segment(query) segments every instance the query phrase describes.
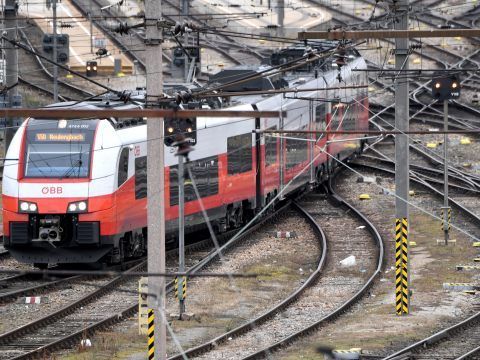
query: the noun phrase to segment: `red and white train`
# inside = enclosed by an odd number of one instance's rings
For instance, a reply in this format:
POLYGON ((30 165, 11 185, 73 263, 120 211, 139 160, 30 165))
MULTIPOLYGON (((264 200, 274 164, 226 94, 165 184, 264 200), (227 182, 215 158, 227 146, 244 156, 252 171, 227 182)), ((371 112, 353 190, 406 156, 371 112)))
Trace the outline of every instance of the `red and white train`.
MULTIPOLYGON (((3 205, 4 245, 17 260, 43 266, 54 263, 117 263, 127 258, 141 255, 146 251, 147 225, 147 130, 144 122, 133 119, 128 126, 121 127, 114 119, 44 120, 28 118, 18 130, 8 150, 3 176, 3 205)), ((269 96, 228 96, 219 101, 230 110, 282 110, 287 114, 283 118, 258 119, 197 118, 197 144, 190 154, 190 166, 203 203, 216 230, 221 232, 241 225, 281 191, 284 196, 322 180, 334 167, 336 159, 346 159, 360 152, 364 141, 357 135, 289 135, 284 137, 255 133, 255 129, 269 129, 366 130, 368 126, 368 96, 366 88, 348 86, 366 84, 366 73, 351 70, 367 68, 364 60, 353 47, 345 52, 340 69, 334 58, 312 62, 287 73, 267 75, 226 87, 225 91, 274 89, 284 87, 309 90, 269 96), (314 90, 336 86, 334 90, 314 90)), ((178 218, 177 161, 173 148, 165 147, 165 202, 167 238, 175 239, 178 218)), ((205 225, 191 182, 185 181, 185 215, 186 233, 195 231, 205 225)), ((224 82, 258 72, 258 68, 236 67, 212 76, 212 81, 224 82)), ((284 49, 272 57, 272 64, 286 63, 303 54, 304 47, 284 49)), ((53 105, 67 108, 103 108, 107 105, 106 100, 53 105)), ((120 108, 126 105, 109 100, 108 107, 120 108)))

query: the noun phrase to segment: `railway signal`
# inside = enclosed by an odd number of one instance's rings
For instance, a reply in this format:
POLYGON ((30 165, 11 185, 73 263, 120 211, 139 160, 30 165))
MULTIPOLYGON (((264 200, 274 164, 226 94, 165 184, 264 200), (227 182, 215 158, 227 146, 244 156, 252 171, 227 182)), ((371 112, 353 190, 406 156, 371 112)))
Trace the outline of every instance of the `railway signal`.
POLYGON ((69 34, 56 34, 56 60, 53 55, 54 49, 54 34, 45 34, 42 41, 42 48, 45 53, 54 61, 58 63, 62 63, 63 64, 68 62, 69 58, 69 34))
POLYGON ((461 87, 460 80, 458 75, 448 75, 450 76, 439 77, 433 78, 431 85, 432 97, 440 101, 443 101, 451 99, 457 99, 460 95, 460 91, 461 87))
POLYGON ((95 61, 87 61, 86 64, 86 76, 89 77, 96 76, 97 74, 97 62, 95 61))
POLYGON ((166 146, 177 146, 179 150, 184 152, 191 145, 196 145, 197 139, 196 118, 188 118, 184 119, 172 118, 164 118, 164 142, 166 146))
MULTIPOLYGON (((461 83, 458 75, 455 74, 447 76, 435 76, 431 84, 433 98, 443 102, 444 114, 444 131, 448 131, 448 101, 451 99, 457 99, 460 95, 461 83)), ((449 206, 448 193, 448 134, 445 132, 443 141, 444 153, 444 206, 442 207, 442 211, 444 238, 444 244, 448 246, 449 240, 450 221, 449 214, 452 212, 449 206)))
MULTIPOLYGON (((184 212, 185 193, 184 189, 185 181, 185 159, 188 163, 188 155, 191 150, 190 144, 196 145, 196 118, 176 119, 178 118, 164 118, 164 145, 177 147, 178 165, 178 204, 179 214, 178 218, 179 250, 179 273, 185 273, 184 246, 184 229, 185 225, 184 212)), ((179 319, 182 320, 185 312, 186 284, 187 278, 181 275, 180 280, 176 279, 176 291, 179 302, 179 319)))

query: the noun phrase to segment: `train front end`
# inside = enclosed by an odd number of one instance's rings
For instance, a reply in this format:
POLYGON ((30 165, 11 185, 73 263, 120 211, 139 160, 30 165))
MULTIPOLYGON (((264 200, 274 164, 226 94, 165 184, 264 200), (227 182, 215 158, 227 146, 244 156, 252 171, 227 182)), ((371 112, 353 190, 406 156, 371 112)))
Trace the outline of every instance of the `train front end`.
POLYGON ((52 120, 28 119, 16 133, 8 150, 3 175, 3 211, 4 245, 16 259, 22 262, 33 263, 40 268, 52 263, 82 263, 95 262, 112 249, 108 241, 103 241, 100 231, 101 219, 108 219, 113 202, 108 196, 97 196, 92 198, 92 171, 94 155, 94 144, 101 120, 52 120))

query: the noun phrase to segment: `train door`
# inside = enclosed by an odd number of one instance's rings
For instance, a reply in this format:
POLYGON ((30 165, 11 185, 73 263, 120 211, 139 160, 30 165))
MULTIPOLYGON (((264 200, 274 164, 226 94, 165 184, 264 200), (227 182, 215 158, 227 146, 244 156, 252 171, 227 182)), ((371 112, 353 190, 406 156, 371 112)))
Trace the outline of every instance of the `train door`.
MULTIPOLYGON (((316 172, 315 176, 317 180, 321 180, 321 179, 326 173, 326 165, 328 158, 326 151, 327 143, 327 135, 323 133, 318 133, 314 135, 315 142, 313 142, 314 155, 314 162, 313 167, 316 172)), ((321 131, 327 130, 328 116, 328 103, 323 102, 319 101, 313 101, 313 108, 314 114, 312 127, 313 125, 314 130, 321 131)))
POLYGON ((117 189, 116 194, 117 218, 117 233, 122 233, 132 229, 132 224, 134 220, 132 218, 135 195, 135 185, 133 179, 134 166, 132 153, 128 147, 125 147, 121 149, 117 164, 117 181, 116 185, 117 189))
MULTIPOLYGON (((315 145, 313 141, 308 142, 309 149, 309 153, 310 175, 310 183, 314 183, 316 174, 315 173, 315 163, 314 165, 315 159, 315 145)), ((308 130, 312 131, 316 130, 315 125, 315 105, 314 107, 315 101, 310 99, 309 104, 309 125, 308 130)), ((316 135, 317 134, 311 134, 306 137, 311 140, 315 139, 316 135)))

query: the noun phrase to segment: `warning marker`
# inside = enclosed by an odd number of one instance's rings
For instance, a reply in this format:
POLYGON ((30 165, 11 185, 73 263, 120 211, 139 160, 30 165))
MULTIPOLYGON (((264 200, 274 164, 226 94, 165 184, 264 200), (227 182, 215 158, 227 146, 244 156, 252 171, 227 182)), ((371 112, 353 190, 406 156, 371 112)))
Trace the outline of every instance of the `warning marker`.
POLYGON ((148 360, 154 360, 155 353, 154 344, 154 313, 153 309, 149 309, 148 312, 148 360))

